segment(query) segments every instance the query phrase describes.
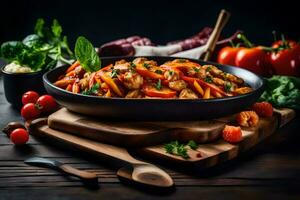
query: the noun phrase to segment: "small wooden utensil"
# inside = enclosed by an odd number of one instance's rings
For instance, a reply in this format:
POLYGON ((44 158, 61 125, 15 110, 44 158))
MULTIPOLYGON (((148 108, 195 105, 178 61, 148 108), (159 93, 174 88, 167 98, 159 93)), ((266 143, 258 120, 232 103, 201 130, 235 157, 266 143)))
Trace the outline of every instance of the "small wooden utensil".
POLYGON ((126 149, 102 143, 97 142, 87 139, 82 138, 49 128, 47 124, 47 118, 37 119, 31 122, 29 126, 30 133, 33 135, 55 139, 61 142, 66 143, 73 146, 85 151, 88 152, 116 159, 124 162, 130 165, 118 170, 117 175, 124 178, 140 183, 147 185, 166 188, 174 185, 172 178, 164 171, 160 169, 154 165, 144 162, 138 160, 134 158, 130 155, 126 149))
POLYGON ((77 177, 81 179, 85 183, 89 183, 89 185, 94 185, 94 186, 98 185, 98 178, 96 174, 94 173, 88 172, 81 170, 75 168, 67 164, 65 164, 55 160, 52 160, 40 157, 32 157, 30 158, 25 160, 24 163, 35 166, 46 167, 58 170, 69 175, 77 177))
POLYGON ((207 45, 207 49, 203 60, 206 61, 207 61, 210 59, 211 55, 215 48, 217 42, 224 27, 228 21, 230 17, 230 13, 223 9, 222 9, 218 17, 216 24, 212 33, 210 36, 208 41, 206 45, 207 45))

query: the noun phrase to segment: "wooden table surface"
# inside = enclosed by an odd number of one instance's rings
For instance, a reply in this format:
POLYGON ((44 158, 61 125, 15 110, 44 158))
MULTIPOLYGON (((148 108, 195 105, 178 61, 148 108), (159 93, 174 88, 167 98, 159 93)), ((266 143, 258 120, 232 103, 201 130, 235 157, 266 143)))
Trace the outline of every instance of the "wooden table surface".
MULTIPOLYGON (((291 122, 265 141, 250 151, 235 159, 215 168, 204 171, 195 171, 179 169, 172 165, 165 163, 159 163, 172 177, 176 185, 174 189, 166 191, 138 187, 131 184, 120 182, 116 175, 114 166, 108 160, 102 160, 80 152, 37 140, 31 137, 28 145, 20 148, 12 145, 4 133, 0 133, 0 199, 68 199, 72 200, 83 199, 151 199, 155 198, 176 199, 265 199, 300 199, 300 116, 291 122), (96 172, 99 176, 99 182, 100 188, 96 190, 85 188, 78 179, 64 176, 54 170, 30 166, 23 163, 24 159, 34 155, 37 155, 58 160, 87 171, 96 172)), ((6 101, 3 90, 2 77, 0 77, 0 128, 4 127, 7 122, 21 120, 18 110, 13 109, 6 101)))

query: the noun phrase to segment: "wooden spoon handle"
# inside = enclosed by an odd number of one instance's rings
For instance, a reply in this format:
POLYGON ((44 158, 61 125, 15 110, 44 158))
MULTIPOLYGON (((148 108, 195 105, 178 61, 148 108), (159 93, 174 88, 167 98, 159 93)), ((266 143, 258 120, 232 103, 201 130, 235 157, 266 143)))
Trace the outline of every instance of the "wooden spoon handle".
POLYGON ((58 167, 59 169, 67 174, 72 175, 86 181, 97 181, 98 179, 97 175, 93 173, 84 171, 82 170, 77 169, 69 165, 65 164, 62 165, 58 167))
POLYGON ((222 9, 218 17, 216 24, 212 33, 207 43, 207 51, 204 58, 204 61, 208 61, 210 59, 211 55, 215 48, 217 42, 224 27, 228 21, 230 17, 230 13, 223 9, 222 9))
POLYGON ((87 152, 93 153, 95 154, 102 155, 114 158, 118 160, 121 160, 127 163, 134 164, 145 164, 145 162, 140 161, 132 157, 125 148, 123 148, 107 144, 97 142, 87 139, 79 137, 78 136, 69 134, 49 128, 46 123, 45 120, 41 119, 36 119, 31 122, 29 126, 30 133, 34 135, 44 137, 44 136, 55 139, 63 143, 66 143, 73 146, 73 147, 84 150, 87 152))

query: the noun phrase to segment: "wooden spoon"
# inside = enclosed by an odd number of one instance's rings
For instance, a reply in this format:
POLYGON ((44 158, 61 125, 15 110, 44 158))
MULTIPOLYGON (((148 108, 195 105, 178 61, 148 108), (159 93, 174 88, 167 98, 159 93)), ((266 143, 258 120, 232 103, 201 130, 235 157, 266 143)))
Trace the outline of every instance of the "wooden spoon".
POLYGON ((206 53, 203 60, 206 61, 207 61, 210 59, 211 55, 215 48, 217 42, 223 29, 228 21, 230 17, 230 13, 223 9, 222 9, 218 17, 216 24, 212 33, 210 36, 208 41, 206 45, 207 47, 206 53))
POLYGON ((32 135, 44 137, 51 138, 63 143, 71 145, 76 148, 94 154, 112 158, 122 161, 128 164, 128 166, 123 167, 118 170, 117 173, 118 176, 143 184, 152 186, 168 188, 174 185, 172 178, 164 171, 156 166, 145 162, 143 162, 134 158, 128 153, 127 149, 107 144, 97 142, 87 139, 76 136, 52 129, 48 127, 46 118, 41 118, 32 121, 29 125, 29 130, 32 135))

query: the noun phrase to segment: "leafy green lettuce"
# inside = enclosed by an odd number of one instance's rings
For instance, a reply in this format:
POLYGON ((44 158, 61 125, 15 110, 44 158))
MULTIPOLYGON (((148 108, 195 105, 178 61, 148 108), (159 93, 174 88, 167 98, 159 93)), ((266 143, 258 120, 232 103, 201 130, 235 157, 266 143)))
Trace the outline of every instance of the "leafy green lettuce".
POLYGON ((35 26, 34 30, 34 34, 30 34, 21 41, 9 41, 2 44, 0 50, 0 56, 10 62, 14 62, 20 65, 29 67, 36 71, 43 69, 50 69, 56 66, 57 62, 60 61, 64 63, 70 64, 72 63, 70 59, 74 56, 68 45, 66 36, 62 36, 62 28, 57 20, 53 20, 51 27, 45 26, 45 21, 42 19, 38 19, 35 26))
POLYGON ((265 92, 261 95, 260 101, 267 101, 271 103, 274 107, 286 107, 300 110, 300 79, 295 77, 284 76, 280 76, 276 75, 268 79, 266 79, 266 88, 265 92))

